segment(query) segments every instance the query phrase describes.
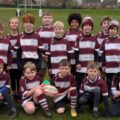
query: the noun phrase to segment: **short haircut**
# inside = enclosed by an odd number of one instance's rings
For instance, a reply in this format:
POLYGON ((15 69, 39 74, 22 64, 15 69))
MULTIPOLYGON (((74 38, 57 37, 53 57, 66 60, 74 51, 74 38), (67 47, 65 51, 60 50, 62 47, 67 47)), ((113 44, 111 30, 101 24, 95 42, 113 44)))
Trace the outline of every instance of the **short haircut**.
POLYGON ((14 16, 15 17, 11 17, 9 20, 9 25, 12 19, 16 19, 18 22, 19 24, 19 20, 18 17, 14 16))
POLYGON ((62 66, 66 66, 71 67, 70 62, 66 59, 62 59, 59 63, 59 67, 62 66))
POLYGON ((48 11, 46 11, 42 13, 42 17, 47 16, 52 16, 52 13, 48 11))
POLYGON ((24 66, 24 71, 28 68, 32 69, 30 70, 33 71, 37 71, 36 65, 32 62, 27 62, 24 66))
POLYGON ((87 69, 94 69, 94 68, 99 70, 99 66, 97 62, 93 61, 89 61, 87 65, 87 69))
POLYGON ((77 21, 80 27, 82 20, 82 18, 81 14, 77 13, 72 13, 68 15, 68 24, 70 25, 72 21, 73 20, 77 20, 77 21))
POLYGON ((53 28, 60 27, 62 27, 64 30, 64 23, 61 21, 57 21, 53 24, 53 28))
POLYGON ((30 13, 25 15, 22 17, 22 19, 23 23, 28 22, 32 23, 33 25, 35 22, 35 17, 31 14, 30 13))
POLYGON ((0 29, 4 29, 5 26, 3 22, 1 20, 0 22, 0 29))
POLYGON ((101 26, 103 22, 106 21, 111 21, 111 18, 108 16, 104 16, 101 21, 100 24, 101 26))

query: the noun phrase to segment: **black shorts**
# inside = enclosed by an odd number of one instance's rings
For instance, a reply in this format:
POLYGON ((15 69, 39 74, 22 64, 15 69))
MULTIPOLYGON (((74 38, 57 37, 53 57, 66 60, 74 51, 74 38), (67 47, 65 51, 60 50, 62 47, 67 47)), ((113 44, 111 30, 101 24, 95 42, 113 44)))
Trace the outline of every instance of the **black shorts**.
POLYGON ((69 104, 70 101, 66 95, 64 98, 55 103, 56 110, 57 109, 63 107, 65 107, 66 104, 69 104))

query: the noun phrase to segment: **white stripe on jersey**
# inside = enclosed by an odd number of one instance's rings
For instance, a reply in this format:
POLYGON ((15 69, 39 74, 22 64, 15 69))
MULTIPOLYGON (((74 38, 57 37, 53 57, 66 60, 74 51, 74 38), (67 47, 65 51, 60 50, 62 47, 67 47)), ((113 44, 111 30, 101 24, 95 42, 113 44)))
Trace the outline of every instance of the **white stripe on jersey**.
POLYGON ((6 65, 7 63, 7 56, 0 55, 0 59, 2 59, 6 65))
POLYGON ((69 41, 73 41, 74 42, 77 38, 78 35, 66 35, 65 38, 69 41))
POLYGON ((107 43, 109 44, 105 44, 105 50, 120 50, 120 44, 118 43, 107 43))
POLYGON ((75 59, 71 59, 70 62, 72 65, 75 64, 75 59))
POLYGON ((57 74, 59 71, 59 69, 52 69, 52 74, 57 74))
POLYGON ((95 42, 89 41, 83 41, 79 42, 79 48, 95 48, 95 42))
POLYGON ((11 46, 13 46, 17 43, 17 39, 13 39, 15 40, 10 40, 11 46))
POLYGON ((58 87, 62 88, 66 88, 70 87, 70 82, 64 81, 66 82, 61 82, 63 81, 59 82, 57 81, 56 83, 55 81, 55 86, 58 87))
POLYGON ((38 40, 36 39, 20 39, 20 42, 21 46, 38 46, 38 40))
POLYGON ((105 68, 105 72, 108 73, 115 73, 120 72, 120 71, 119 67, 115 67, 117 68, 113 67, 115 68, 110 67, 112 68, 105 68))
POLYGON ((11 69, 18 69, 18 67, 16 63, 12 63, 11 65, 11 69))
POLYGON ((97 40, 99 45, 101 45, 104 39, 105 38, 98 38, 97 40))
POLYGON ((38 59, 38 55, 36 51, 35 52, 33 51, 28 51, 30 52, 25 51, 27 52, 23 51, 22 56, 23 59, 26 58, 38 59))
POLYGON ((54 63, 52 64, 57 63, 58 63, 63 59, 67 59, 67 56, 59 56, 55 57, 51 57, 51 63, 54 63))
POLYGON ((8 51, 9 44, 1 43, 0 44, 0 50, 7 51, 8 51))
POLYGON ((106 61, 109 62, 120 62, 120 55, 106 55, 106 61))
POLYGON ((38 33, 41 38, 51 38, 55 37, 55 33, 51 31, 42 31, 38 32, 38 33))
POLYGON ((31 89, 39 85, 41 83, 38 81, 34 81, 36 82, 26 83, 26 85, 27 89, 31 89))
POLYGON ((77 72, 86 73, 87 71, 87 67, 81 67, 81 69, 79 71, 78 69, 76 70, 77 72))
POLYGON ((82 54, 84 55, 80 54, 79 57, 79 61, 87 61, 94 60, 94 55, 92 54, 82 54))
POLYGON ((51 51, 67 51, 67 47, 66 44, 58 44, 60 45, 56 44, 58 45, 51 45, 51 51))

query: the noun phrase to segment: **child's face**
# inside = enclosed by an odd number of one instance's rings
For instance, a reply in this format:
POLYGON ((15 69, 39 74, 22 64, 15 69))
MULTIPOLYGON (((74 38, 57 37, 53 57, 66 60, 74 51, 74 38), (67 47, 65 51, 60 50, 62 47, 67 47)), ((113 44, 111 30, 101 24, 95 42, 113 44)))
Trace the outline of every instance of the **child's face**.
POLYGON ((79 28, 79 24, 77 20, 74 19, 72 20, 70 25, 72 29, 78 29, 79 28))
POLYGON ((19 25, 18 20, 16 19, 11 19, 10 24, 9 22, 10 29, 15 30, 17 30, 19 25))
POLYGON ((86 34, 90 34, 92 29, 92 26, 88 24, 86 25, 84 25, 83 28, 83 33, 86 34))
POLYGON ((112 37, 116 36, 118 32, 118 31, 117 27, 113 27, 113 29, 109 29, 109 35, 112 37))
POLYGON ((24 76, 29 80, 33 80, 35 77, 37 73, 35 70, 31 70, 30 68, 26 68, 26 70, 24 72, 24 76))
POLYGON ((102 22, 102 28, 104 31, 108 31, 109 23, 109 22, 110 21, 106 20, 102 22))
POLYGON ((87 71, 87 73, 90 79, 93 80, 96 78, 99 73, 99 70, 96 68, 89 68, 87 71))
POLYGON ((0 64, 0 75, 2 73, 4 68, 3 64, 0 64))
POLYGON ((64 29, 63 28, 59 26, 58 28, 58 26, 54 28, 55 35, 58 39, 59 38, 63 37, 64 33, 64 29))
POLYGON ((45 15, 42 17, 42 21, 43 25, 50 26, 48 25, 52 25, 53 21, 53 19, 51 15, 45 15))
POLYGON ((60 66, 59 69, 60 73, 62 77, 66 76, 69 72, 70 74, 70 67, 68 66, 60 66))
POLYGON ((25 22, 24 25, 25 31, 32 31, 34 27, 34 24, 33 24, 29 22, 25 22))

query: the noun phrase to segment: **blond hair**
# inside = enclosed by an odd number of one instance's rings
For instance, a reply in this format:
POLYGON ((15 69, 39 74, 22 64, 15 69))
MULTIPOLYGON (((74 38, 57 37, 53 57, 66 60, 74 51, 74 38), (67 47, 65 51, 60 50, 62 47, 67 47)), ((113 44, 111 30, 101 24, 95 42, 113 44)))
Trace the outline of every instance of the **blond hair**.
POLYGON ((87 67, 87 69, 94 69, 94 68, 99 70, 99 66, 97 62, 93 61, 89 61, 91 62, 88 62, 87 67))
POLYGON ((37 71, 36 65, 32 62, 27 62, 24 66, 24 71, 28 68, 32 71, 37 71))
POLYGON ((53 28, 60 27, 64 29, 64 23, 61 21, 57 21, 53 24, 53 28))
POLYGON ((9 19, 9 25, 11 21, 11 20, 16 19, 18 22, 19 25, 19 21, 18 17, 14 17, 16 16, 12 17, 9 19))

